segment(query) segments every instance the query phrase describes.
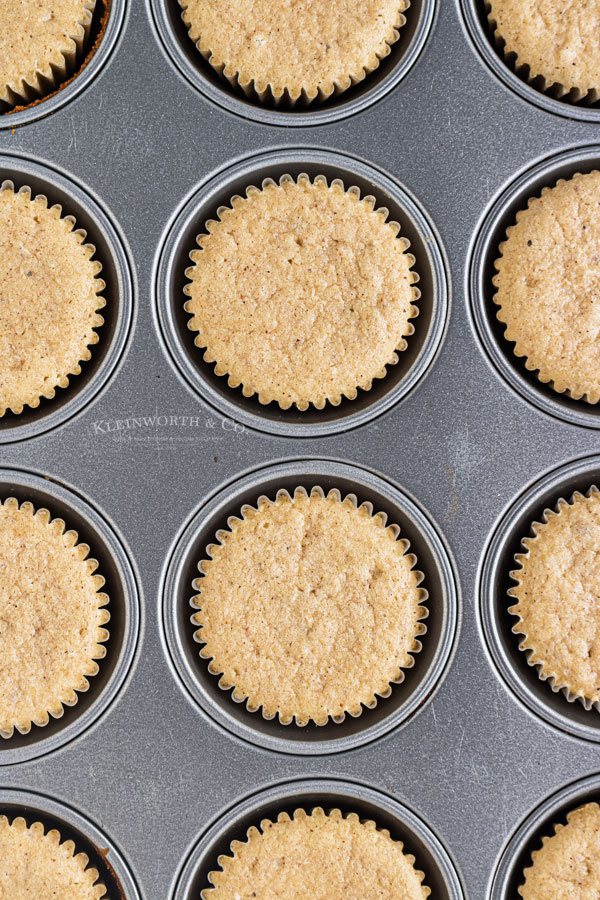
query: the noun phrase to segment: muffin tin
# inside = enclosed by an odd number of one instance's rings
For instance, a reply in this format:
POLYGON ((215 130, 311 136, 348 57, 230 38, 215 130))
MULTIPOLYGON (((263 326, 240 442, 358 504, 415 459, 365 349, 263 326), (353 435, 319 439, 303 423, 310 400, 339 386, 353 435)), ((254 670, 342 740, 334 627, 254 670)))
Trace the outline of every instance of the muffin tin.
POLYGON ((109 900, 197 900, 203 876, 216 866, 216 855, 255 817, 297 804, 343 806, 391 827, 413 850, 428 882, 444 900, 509 900, 546 823, 597 790, 599 715, 552 693, 518 653, 507 612, 507 568, 530 519, 561 495, 600 482, 597 409, 553 393, 519 365, 496 323, 489 276, 503 231, 530 194, 570 172, 598 167, 600 151, 597 110, 543 96, 509 70, 488 41, 483 0, 413 0, 404 35, 375 74, 328 104, 295 110, 255 106, 220 80, 196 53, 178 18, 177 0, 112 1, 106 31, 88 66, 53 98, 0 118, 0 175, 39 190, 74 213, 97 248, 107 286, 106 323, 92 358, 70 388, 36 410, 0 420, 0 489, 38 499, 85 534, 111 581, 110 652, 86 695, 58 721, 0 744, 0 811, 62 822, 114 872, 109 900), (413 544, 429 592, 427 633, 415 666, 387 700, 348 723, 294 730, 247 714, 205 678, 189 624, 192 571, 209 534, 243 501, 300 483, 352 492, 387 512, 413 544), (306 415, 252 404, 206 369, 187 332, 181 291, 187 257, 206 216, 249 182, 303 172, 341 178, 388 207, 411 242, 422 291, 417 329, 399 365, 355 402, 306 415))

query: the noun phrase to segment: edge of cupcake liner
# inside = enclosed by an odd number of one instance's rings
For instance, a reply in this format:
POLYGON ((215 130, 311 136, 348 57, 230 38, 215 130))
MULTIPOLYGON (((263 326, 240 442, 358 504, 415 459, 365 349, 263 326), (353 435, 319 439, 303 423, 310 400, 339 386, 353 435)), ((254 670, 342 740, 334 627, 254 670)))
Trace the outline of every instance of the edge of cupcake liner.
MULTIPOLYGON (((319 174, 312 178, 306 173, 302 172, 295 178, 286 172, 276 181, 269 177, 263 179, 260 188, 253 184, 246 185, 243 197, 236 194, 231 197, 228 206, 221 205, 217 210, 217 220, 208 219, 203 223, 205 230, 196 236, 197 246, 190 251, 188 255, 193 265, 186 268, 184 274, 188 280, 183 290, 187 297, 187 289, 191 283, 191 274, 197 263, 192 255, 202 251, 201 240, 210 236, 209 227, 217 221, 221 222, 221 214, 225 211, 234 209, 235 201, 247 199, 252 192, 261 192, 269 186, 279 187, 285 182, 298 184, 304 180, 312 184, 325 184, 329 190, 334 188, 356 197, 360 203, 365 204, 393 230, 397 239, 402 243, 403 253, 409 264, 408 269, 411 279, 410 287, 412 296, 410 302, 410 314, 407 320, 407 332, 402 337, 390 359, 368 382, 334 396, 328 396, 321 402, 309 401, 305 403, 292 402, 285 406, 273 396, 266 395, 244 385, 242 381, 232 377, 224 366, 219 363, 198 335, 194 340, 195 346, 204 351, 203 356, 204 361, 214 365, 214 373, 220 377, 227 377, 228 386, 233 389, 241 387, 244 398, 249 398, 256 395, 260 404, 265 406, 274 402, 282 409, 286 410, 294 406, 301 412, 306 412, 311 406, 320 411, 329 404, 335 407, 339 406, 343 398, 353 401, 358 395, 359 390, 370 391, 374 381, 386 378, 388 366, 397 365, 399 361, 398 354, 407 349, 407 341, 415 332, 413 321, 420 315, 420 308, 415 305, 421 298, 420 289, 416 286, 420 279, 419 273, 414 268, 417 261, 414 255, 408 252, 411 245, 407 237, 400 236, 401 224, 394 220, 388 221, 389 211, 386 207, 376 207, 377 199, 372 195, 361 196, 361 189, 354 185, 346 188, 342 179, 336 178, 329 182, 324 174, 319 174)), ((190 331, 197 331, 191 327, 192 313, 187 325, 190 331)), ((189 313, 187 299, 182 307, 189 313)))
POLYGON ((582 809, 588 806, 594 806, 598 808, 599 804, 593 800, 579 805, 569 811, 566 815, 566 824, 558 822, 552 823, 553 830, 552 834, 546 834, 541 839, 541 846, 531 852, 530 856, 532 864, 523 870, 524 881, 518 885, 517 890, 520 896, 523 897, 522 889, 526 886, 527 873, 533 870, 535 861, 537 856, 544 848, 548 842, 567 827, 573 814, 582 809))
POLYGON ((0 833, 4 830, 13 830, 20 834, 27 832, 34 834, 38 839, 42 839, 55 846, 63 848, 67 856, 77 863, 93 891, 97 900, 102 900, 107 894, 107 889, 104 883, 99 881, 100 874, 96 868, 89 865, 90 860, 87 854, 83 852, 75 853, 75 844, 73 840, 69 839, 63 841, 57 828, 46 830, 42 822, 37 820, 28 825, 26 819, 22 816, 15 816, 12 820, 7 816, 0 813, 0 833))
POLYGON ((600 174, 600 170, 596 169, 587 172, 575 172, 567 178, 561 177, 552 185, 545 185, 540 192, 528 198, 526 207, 518 210, 512 223, 505 229, 505 239, 498 244, 498 255, 494 261, 494 268, 497 272, 492 278, 492 284, 495 290, 491 299, 497 308, 496 319, 505 327, 503 336, 506 341, 514 345, 512 354, 520 359, 524 359, 525 368, 535 376, 539 382, 547 385, 558 394, 565 394, 573 400, 578 401, 582 400, 591 405, 596 405, 600 400, 600 386, 581 391, 571 389, 566 383, 555 378, 550 374, 543 359, 538 359, 530 354, 513 338, 509 336, 510 327, 501 316, 502 312, 502 304, 497 300, 499 291, 496 281, 500 272, 498 264, 503 255, 503 249, 508 241, 510 233, 519 222, 523 215, 535 205, 547 194, 562 184, 593 174, 600 174))
POLYGON ((14 81, 0 86, 0 114, 9 112, 17 106, 26 105, 41 99, 55 91, 75 70, 77 62, 81 59, 90 31, 97 0, 85 0, 82 9, 82 17, 77 23, 77 32, 66 37, 64 47, 54 52, 52 59, 48 60, 43 68, 31 70, 14 81))
POLYGON ((92 356, 91 348, 101 340, 96 330, 104 325, 104 317, 98 312, 106 306, 106 300, 102 294, 106 287, 104 280, 99 277, 102 271, 102 263, 97 259, 93 259, 98 249, 90 242, 86 242, 87 233, 85 229, 76 227, 76 218, 70 214, 63 215, 62 205, 57 203, 50 206, 45 194, 34 194, 29 186, 23 185, 16 192, 13 180, 7 179, 0 183, 0 192, 9 191, 16 195, 23 193, 29 197, 30 202, 39 204, 41 208, 48 210, 68 226, 67 231, 75 237, 77 244, 89 254, 87 258, 95 270, 94 278, 99 283, 96 295, 97 303, 94 320, 91 325, 92 337, 88 343, 81 342, 81 354, 77 363, 73 365, 69 371, 59 376, 55 383, 28 400, 23 400, 20 406, 3 406, 0 400, 0 419, 9 411, 16 415, 20 415, 26 406, 32 409, 38 409, 42 398, 49 400, 54 399, 57 388, 66 389, 70 383, 70 377, 81 374, 81 362, 88 362, 92 356))
POLYGON ((81 562, 86 562, 89 576, 93 578, 96 593, 101 600, 96 609, 98 617, 95 655, 90 657, 89 666, 81 674, 81 681, 61 697, 57 697, 55 706, 37 717, 15 723, 7 729, 0 727, 0 738, 8 740, 13 736, 15 730, 24 735, 29 733, 32 725, 44 728, 49 722, 51 717, 57 719, 63 717, 65 706, 75 706, 79 699, 78 694, 88 692, 90 685, 88 679, 95 676, 99 670, 98 660, 104 659, 106 655, 105 643, 111 635, 105 626, 110 620, 110 612, 106 608, 110 602, 109 595, 102 591, 106 581, 103 576, 95 573, 99 565, 98 561, 89 555, 91 549, 89 545, 79 541, 78 532, 73 529, 67 529, 66 521, 58 517, 52 518, 50 511, 44 507, 36 508, 30 500, 20 501, 12 496, 0 501, 0 508, 25 510, 33 517, 38 517, 54 531, 55 536, 63 538, 63 545, 76 549, 81 562))
POLYGON ((246 841, 232 840, 230 844, 231 855, 220 854, 217 859, 220 870, 211 870, 208 874, 207 879, 211 886, 203 889, 200 893, 201 900, 211 900, 211 895, 217 888, 211 876, 224 872, 223 862, 235 861, 238 847, 249 845, 251 841, 261 838, 267 828, 277 823, 290 822, 294 820, 314 816, 337 819, 346 819, 360 824, 390 839, 413 868, 422 888, 424 900, 431 895, 431 889, 424 883, 425 873, 420 869, 416 869, 416 859, 413 854, 404 852, 404 842, 392 838, 388 829, 379 827, 373 819, 364 819, 354 812, 344 814, 339 808, 333 807, 326 812, 321 805, 312 807, 308 804, 311 811, 307 813, 305 807, 296 807, 291 816, 285 810, 279 813, 275 821, 265 817, 261 819, 258 825, 252 825, 246 830, 246 841))
POLYGON ((204 647, 199 651, 199 656, 208 663, 208 671, 218 679, 218 687, 225 692, 231 692, 232 699, 237 703, 244 703, 250 713, 260 712, 263 718, 268 721, 277 718, 280 724, 287 726, 293 724, 303 728, 311 722, 321 727, 331 722, 336 725, 344 722, 347 714, 356 719, 367 709, 374 709, 380 699, 385 700, 392 694, 392 684, 401 684, 405 679, 404 670, 414 668, 415 656, 423 650, 420 638, 428 632, 424 621, 429 615, 429 609, 423 605, 429 598, 428 590, 420 586, 425 574, 416 568, 417 558, 413 553, 409 553, 410 543, 407 538, 400 538, 400 527, 395 524, 387 525, 387 514, 383 512, 373 513, 373 504, 367 500, 359 505, 356 495, 351 493, 342 496, 338 489, 333 488, 326 493, 320 485, 311 487, 310 495, 301 485, 297 487, 292 495, 285 489, 279 489, 274 500, 264 495, 258 497, 255 505, 245 503, 240 510, 240 516, 234 515, 227 518, 227 529, 219 529, 215 535, 216 541, 204 547, 208 558, 199 560, 198 566, 201 576, 192 582, 192 586, 198 593, 190 599, 190 606, 197 611, 201 609, 201 584, 204 573, 204 564, 212 559, 212 547, 223 546, 223 538, 233 533, 234 529, 243 522, 247 511, 257 512, 264 502, 272 506, 285 497, 291 502, 297 496, 309 497, 313 494, 322 498, 332 497, 340 503, 349 502, 357 509, 365 509, 370 517, 382 530, 391 532, 396 540, 403 544, 403 553, 411 562, 411 571, 415 573, 418 593, 417 624, 411 649, 407 651, 410 661, 399 669, 398 675, 382 691, 374 691, 372 699, 367 703, 361 701, 352 709, 347 709, 340 715, 329 715, 318 721, 312 717, 297 716, 283 717, 278 710, 268 710, 262 705, 252 705, 247 694, 234 685, 224 682, 224 673, 214 666, 214 658, 203 654, 205 643, 201 637, 202 626, 198 627, 196 612, 190 617, 190 621, 196 628, 193 639, 204 647))
POLYGON ((549 82, 543 74, 532 70, 531 65, 520 58, 517 52, 508 48, 506 40, 499 32, 497 22, 494 16, 490 0, 483 0, 489 32, 489 36, 496 51, 510 70, 521 80, 537 91, 554 99, 573 106, 592 106, 600 101, 600 88, 593 88, 585 91, 577 87, 568 88, 560 82, 549 82))
POLYGON ((387 57, 400 36, 400 29, 406 25, 406 18, 404 14, 410 7, 410 0, 403 0, 398 9, 397 21, 392 27, 392 34, 383 40, 383 46, 371 52, 373 59, 345 77, 332 80, 329 85, 313 84, 296 91, 288 87, 276 87, 266 79, 260 81, 256 78, 244 79, 237 69, 218 59, 207 45, 203 44, 202 34, 197 38, 191 38, 192 25, 187 14, 189 0, 178 0, 182 10, 181 16, 191 41, 202 56, 211 66, 217 74, 237 92, 241 91, 247 99, 266 105, 278 107, 283 104, 292 108, 297 105, 309 106, 316 101, 322 103, 343 93, 361 82, 379 67, 381 61, 387 57))
MULTIPOLYGON (((546 682, 554 693, 561 693, 569 703, 580 702, 588 713, 593 709, 600 713, 600 700, 594 701, 574 691, 554 672, 550 670, 547 662, 537 657, 533 646, 529 643, 522 618, 517 610, 520 601, 514 595, 515 586, 507 591, 509 598, 518 601, 509 607, 507 612, 517 620, 511 629, 514 634, 522 638, 519 642, 519 650, 524 653, 528 665, 535 669, 540 680, 546 682)), ((550 519, 560 515, 564 508, 570 507, 594 495, 600 495, 600 491, 593 483, 584 494, 578 490, 574 491, 569 501, 560 496, 556 502, 554 508, 547 508, 542 512, 541 521, 535 519, 530 526, 530 535, 521 539, 523 551, 513 555, 517 567, 508 573, 517 586, 521 583, 521 574, 523 570, 523 560, 529 558, 531 544, 539 537, 539 532, 550 519)))

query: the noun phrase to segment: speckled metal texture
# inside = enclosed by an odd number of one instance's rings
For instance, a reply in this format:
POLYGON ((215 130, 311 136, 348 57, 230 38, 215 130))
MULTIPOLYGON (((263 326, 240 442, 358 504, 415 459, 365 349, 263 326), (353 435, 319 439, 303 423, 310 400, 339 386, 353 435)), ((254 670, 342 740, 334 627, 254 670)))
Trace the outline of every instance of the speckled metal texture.
MULTIPOLYGON (((116 0, 94 66, 56 100, 0 118, 1 175, 42 184, 83 216, 108 273, 107 331, 115 352, 84 370, 81 383, 39 412, 0 422, 0 491, 36 491, 82 527, 112 570, 118 614, 112 628, 126 657, 121 669, 66 715, 31 738, 0 742, 0 811, 31 810, 79 831, 116 873, 108 888, 111 900, 197 900, 210 853, 246 828, 247 813, 297 802, 352 806, 425 849, 417 857, 443 898, 481 900, 512 898, 528 854, 555 816, 578 797, 597 789, 598 755, 598 717, 538 684, 511 641, 506 571, 527 520, 567 491, 599 481, 597 409, 550 393, 520 368, 495 325, 490 276, 494 245, 529 191, 600 159, 600 130, 594 112, 519 90, 488 41, 479 0, 415 2, 408 13, 410 28, 380 72, 327 108, 258 109, 216 77, 187 41, 175 0, 116 0), (358 718, 349 730, 289 740, 289 726, 257 728, 255 718, 210 692, 188 647, 178 636, 192 590, 178 589, 206 532, 235 500, 260 491, 267 472, 268 487, 324 483, 382 502, 421 547, 430 589, 431 629, 425 637, 445 641, 435 676, 406 716, 394 696, 381 703, 366 735, 358 718), (411 359, 374 398, 308 418, 246 403, 197 361, 197 379, 189 377, 194 358, 182 324, 179 268, 203 218, 232 182, 305 171, 324 167, 393 202, 411 234, 423 290, 421 323, 435 332, 409 385, 411 359)), ((409 677, 435 656, 432 641, 409 677)))

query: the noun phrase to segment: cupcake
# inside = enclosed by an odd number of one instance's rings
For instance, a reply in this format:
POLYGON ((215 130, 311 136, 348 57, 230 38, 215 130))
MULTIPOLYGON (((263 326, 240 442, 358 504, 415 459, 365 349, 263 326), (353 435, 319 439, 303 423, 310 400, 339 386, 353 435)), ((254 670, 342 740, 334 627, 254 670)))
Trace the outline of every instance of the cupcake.
POLYGON ((555 511, 545 510, 542 523, 535 522, 532 526, 533 536, 523 540, 525 552, 515 557, 519 568, 510 574, 517 584, 509 590, 509 595, 517 601, 508 611, 519 619, 512 632, 522 636, 519 647, 527 653, 529 664, 537 668, 541 678, 549 681, 553 690, 564 692, 569 700, 579 699, 588 710, 593 705, 600 710, 600 581, 597 561, 600 547, 600 494, 594 486, 586 496, 576 491, 568 504, 564 499, 559 500, 555 511))
POLYGON ((553 835, 544 837, 541 849, 532 853, 532 866, 524 870, 525 882, 517 888, 523 900, 587 900, 600 897, 600 807, 593 801, 572 811, 567 815, 567 825, 557 824, 553 835))
POLYGON ((222 0, 217 4, 209 0, 178 0, 183 8, 182 17, 191 38, 202 55, 232 86, 241 88, 245 94, 261 101, 296 103, 300 99, 305 103, 326 99, 355 85, 376 69, 398 39, 400 27, 406 23, 403 13, 409 5, 408 0, 310 0, 301 4, 275 2, 271 0, 222 0))
POLYGON ((373 821, 362 822, 354 812, 345 817, 337 808, 327 814, 319 807, 308 814, 302 809, 296 809, 292 818, 281 812, 275 822, 265 819, 248 830, 246 842, 232 841, 230 855, 219 856, 220 870, 211 872, 208 877, 213 887, 201 891, 202 900, 249 900, 254 897, 284 897, 288 900, 305 900, 310 885, 309 896, 315 900, 345 900, 349 898, 377 898, 381 900, 426 900, 431 890, 423 884, 424 873, 416 869, 414 856, 404 853, 402 843, 392 839, 387 830, 379 830, 373 821))
POLYGON ((25 406, 38 407, 42 398, 52 399, 58 387, 67 388, 70 376, 81 374, 81 362, 91 359, 90 347, 99 340, 96 329, 103 324, 103 317, 96 311, 106 305, 100 293, 106 285, 98 276, 103 266, 93 258, 95 247, 85 242, 86 232, 77 228, 73 216, 62 216, 60 205, 49 207, 45 196, 32 197, 28 187, 15 192, 12 182, 6 181, 0 187, 0 355, 2 362, 0 378, 0 417, 9 410, 18 415, 25 406))
POLYGON ((576 100, 591 93, 591 100, 597 99, 600 86, 600 0, 572 0, 566 4, 551 0, 488 0, 489 20, 497 41, 502 45, 504 55, 517 69, 525 67, 524 73, 529 81, 542 77, 544 90, 553 89, 559 96, 574 90, 576 100))
POLYGON ((99 873, 95 868, 88 868, 89 858, 83 853, 76 854, 73 840, 62 841, 59 832, 54 829, 46 833, 41 822, 35 822, 29 827, 24 819, 19 817, 10 822, 5 815, 0 815, 0 897, 10 900, 44 900, 51 897, 66 900, 99 900, 107 895, 105 884, 98 882, 99 873))
POLYGON ((219 220, 205 222, 207 233, 198 237, 199 248, 189 253, 194 265, 187 269, 185 310, 190 313, 189 328, 196 333, 195 344, 204 349, 204 360, 215 365, 216 374, 226 376, 232 389, 241 385, 245 397, 257 394, 262 405, 275 401, 281 408, 338 405, 344 397, 355 399, 359 388, 368 391, 374 379, 386 377, 386 366, 397 363, 399 353, 407 347, 405 338, 415 331, 411 319, 418 314, 413 302, 421 295, 413 285, 419 277, 410 270, 415 258, 407 252, 409 242, 398 236, 399 224, 386 222, 387 210, 375 210, 373 197, 361 199, 357 188, 346 191, 337 179, 330 186, 322 176, 312 181, 304 174, 297 182, 285 176, 278 185, 267 179, 262 188, 248 187, 245 198, 233 197, 231 207, 218 209, 219 220))
POLYGON ((52 91, 73 72, 76 62, 80 57, 90 30, 96 0, 37 0, 31 3, 20 0, 2 0, 0 15, 0 113, 20 104, 26 104, 52 91))
POLYGON ((78 535, 74 530, 65 531, 65 521, 51 518, 47 509, 36 510, 28 501, 20 506, 15 498, 7 498, 0 506, 0 737, 10 738, 15 728, 22 734, 29 733, 32 723, 44 727, 51 716, 57 718, 63 715, 64 705, 72 706, 77 703, 78 693, 89 689, 88 678, 98 673, 98 660, 107 655, 103 644, 109 636, 104 626, 111 617, 105 608, 109 597, 100 591, 104 584, 103 577, 94 573, 98 565, 96 560, 88 559, 89 545, 78 543, 78 535))
POLYGON ((274 501, 261 497, 256 508, 244 506, 241 518, 230 518, 227 531, 217 532, 218 543, 207 548, 208 559, 198 565, 203 576, 194 583, 199 593, 191 603, 198 609, 191 621, 199 627, 194 638, 203 645, 199 655, 210 660, 209 671, 220 677, 220 688, 233 691, 233 699, 271 720, 277 715, 281 723, 303 726, 311 721, 319 725, 342 721, 347 713, 355 717, 391 693, 391 684, 401 682, 419 650, 427 610, 420 604, 428 595, 418 586, 424 576, 414 569, 416 558, 407 552, 409 542, 398 539, 398 527, 386 527, 384 514, 372 515, 371 505, 356 506, 354 497, 341 498, 336 490, 326 496, 317 488, 309 496, 301 488, 292 496, 281 490, 274 501))
POLYGON ((600 231, 600 171, 578 174, 542 191, 541 196, 531 198, 527 208, 517 213, 516 224, 507 229, 507 240, 500 245, 500 255, 495 264, 497 273, 492 280, 497 290, 494 299, 499 308, 497 319, 506 326, 505 338, 514 344, 514 354, 525 359, 525 366, 556 391, 595 404, 600 400, 600 350, 598 339, 600 316, 600 296, 598 291, 600 231))

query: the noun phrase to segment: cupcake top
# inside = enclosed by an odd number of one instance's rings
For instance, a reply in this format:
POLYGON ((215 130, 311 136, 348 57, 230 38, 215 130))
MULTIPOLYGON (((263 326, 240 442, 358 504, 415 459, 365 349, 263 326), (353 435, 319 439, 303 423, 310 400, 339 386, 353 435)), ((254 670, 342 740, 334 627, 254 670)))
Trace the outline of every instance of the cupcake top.
POLYGON ((563 86, 567 91, 576 88, 584 94, 600 87, 600 0, 572 0, 566 4, 560 0, 489 0, 491 21, 496 24, 496 34, 506 42, 505 53, 516 53, 518 65, 527 65, 530 69, 530 77, 543 76, 549 88, 553 83, 563 86))
POLYGON ((515 343, 514 354, 525 359, 526 368, 537 372, 541 382, 549 382, 557 392, 568 392, 571 397, 595 403, 600 399, 600 352, 598 340, 600 325, 600 296, 598 290, 600 275, 600 172, 596 171, 559 181, 555 187, 544 189, 541 196, 530 199, 528 207, 517 214, 516 224, 507 229, 507 240, 501 244, 493 282, 497 289, 495 301, 499 308, 497 319, 506 325, 505 338, 515 343))
POLYGON ((569 503, 562 499, 557 506, 558 512, 547 510, 543 522, 532 525, 534 537, 524 539, 525 553, 515 557, 520 567, 510 574, 518 582, 508 593, 518 601, 509 611, 520 618, 513 631, 524 636, 520 646, 530 654, 529 663, 540 668, 542 677, 551 679, 557 689, 567 689, 571 694, 594 703, 600 701, 600 574, 597 561, 600 547, 600 493, 594 488, 587 497, 577 492, 569 503))
POLYGON ((81 372, 80 362, 91 358, 89 347, 99 340, 95 329, 103 324, 103 317, 96 311, 106 303, 99 293, 106 285, 98 276, 102 266, 92 258, 96 248, 85 242, 85 231, 74 230, 75 220, 69 216, 61 218, 61 207, 56 205, 49 208, 45 197, 32 198, 28 188, 15 192, 10 182, 5 182, 0 188, 0 351, 2 363, 0 378, 0 416, 9 409, 18 414, 24 406, 37 407, 42 397, 52 399, 57 387, 68 387, 70 376, 81 372))
POLYGON ((72 53, 76 48, 75 40, 81 42, 91 19, 91 12, 96 4, 90 0, 36 0, 30 3, 19 0, 2 0, 0 15, 0 100, 7 88, 19 95, 23 94, 23 84, 37 86, 38 76, 52 77, 53 69, 65 71, 65 54, 72 53))
POLYGON ((544 838, 542 848, 532 853, 533 865, 524 871, 525 881, 518 889, 523 900, 591 900, 600 896, 600 808, 597 803, 589 803, 567 814, 567 825, 557 824, 554 835, 544 838))
POLYGON ((23 817, 16 818, 10 823, 6 816, 0 814, 0 896, 12 900, 49 900, 61 898, 72 900, 98 900, 106 896, 106 886, 98 881, 98 870, 88 867, 89 858, 83 853, 74 854, 75 846, 72 840, 62 841, 59 832, 54 829, 45 834, 43 825, 38 821, 28 827, 23 817))
POLYGON ((335 492, 326 497, 297 490, 293 498, 282 491, 274 502, 262 497, 257 508, 244 507, 242 519, 230 519, 230 530, 217 533, 220 543, 207 548, 211 558, 200 565, 204 575, 194 583, 199 592, 193 603, 200 609, 192 618, 200 627, 195 638, 204 644, 200 655, 211 659, 210 672, 221 675, 220 687, 234 689, 234 699, 247 701, 248 708, 272 719, 278 713, 281 722, 302 725, 312 720, 319 724, 342 719, 347 711, 358 716, 362 705, 374 706, 378 697, 390 694, 390 682, 402 681, 402 669, 413 665, 413 654, 422 648, 417 636, 423 633, 426 611, 419 603, 427 594, 417 587, 423 576, 413 568, 417 559, 407 552, 407 542, 397 539, 397 528, 385 526, 381 515, 371 516, 370 507, 356 507, 348 497, 343 502, 335 492))
POLYGON ((85 691, 90 686, 86 678, 98 672, 97 660, 107 653, 101 643, 109 637, 103 626, 109 619, 108 611, 102 608, 109 602, 105 593, 99 593, 105 579, 94 573, 98 562, 87 558, 90 547, 79 543, 76 531, 65 531, 65 522, 59 519, 51 520, 48 510, 35 510, 29 501, 19 506, 15 498, 8 498, 0 507, 0 737, 11 737, 14 728, 27 734, 32 723, 46 725, 50 714, 56 717, 62 715, 64 705, 74 705, 77 701, 76 691, 85 691))
POLYGON ((259 94, 270 88, 274 97, 281 97, 285 92, 294 100, 302 94, 309 99, 330 96, 334 91, 347 89, 379 65, 379 61, 390 53, 390 47, 398 38, 398 29, 405 21, 402 13, 409 4, 403 0, 306 0, 302 4, 282 3, 277 0, 220 0, 219 4, 208 0, 179 0, 183 10, 183 19, 200 51, 216 69, 224 69, 224 75, 231 79, 236 78, 242 87, 253 85, 259 94))
POLYGON ((220 871, 211 871, 209 878, 214 887, 202 891, 202 900, 230 900, 235 897, 284 897, 288 900, 305 900, 310 884, 310 896, 316 900, 345 900, 349 898, 377 898, 381 900, 426 900, 431 890, 423 884, 424 873, 415 869, 415 857, 403 852, 403 844, 392 839, 388 831, 378 829, 373 821, 362 822, 354 812, 344 818, 338 809, 326 814, 319 807, 310 814, 298 808, 291 819, 285 812, 280 814, 276 822, 263 820, 258 828, 250 827, 245 842, 233 841, 231 845, 232 856, 219 856, 220 871))
POLYGON ((376 211, 368 198, 361 200, 356 190, 344 191, 342 182, 310 181, 306 175, 295 181, 266 182, 261 190, 251 186, 245 198, 233 197, 232 208, 220 208, 218 221, 206 222, 207 234, 198 237, 199 248, 189 255, 195 264, 187 270, 186 309, 191 315, 188 328, 199 333, 194 343, 205 349, 204 360, 216 363, 215 373, 229 376, 230 387, 242 385, 245 397, 257 393, 261 403, 277 402, 282 408, 341 403, 342 396, 355 399, 358 388, 370 389, 373 379, 385 377, 387 365, 397 362, 397 353, 406 347, 405 337, 415 331, 410 319, 418 313, 412 302, 420 296, 413 284, 418 277, 410 270, 415 258, 406 252, 409 243, 398 236, 399 225, 385 222, 385 213, 376 211))

